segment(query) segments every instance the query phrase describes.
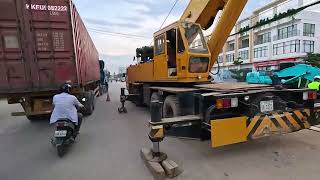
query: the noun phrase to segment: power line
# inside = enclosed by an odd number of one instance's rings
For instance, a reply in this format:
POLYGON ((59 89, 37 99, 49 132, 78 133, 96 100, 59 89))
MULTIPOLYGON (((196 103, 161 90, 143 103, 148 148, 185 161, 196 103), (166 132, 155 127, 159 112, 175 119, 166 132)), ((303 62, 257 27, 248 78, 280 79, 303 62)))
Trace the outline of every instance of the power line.
MULTIPOLYGON (((124 33, 117 32, 113 32, 105 30, 98 29, 92 28, 88 28, 89 30, 95 33, 99 33, 100 34, 113 36, 126 38, 133 39, 150 39, 150 37, 140 35, 124 33)), ((159 29, 161 29, 167 20, 177 4, 179 0, 175 0, 175 1, 168 14, 162 23, 159 29)), ((152 45, 152 42, 151 43, 152 45)))
MULTIPOLYGON (((159 29, 160 31, 167 20, 174 9, 179 0, 175 0, 175 1, 168 14, 162 23, 159 29)), ((151 46, 153 42, 153 38, 150 43, 150 47, 151 46)))
POLYGON ((179 0, 175 0, 175 1, 168 14, 161 25, 159 29, 160 30, 163 26, 172 12, 179 0))
POLYGON ((91 30, 103 32, 115 34, 129 36, 137 37, 146 38, 150 38, 150 37, 139 35, 126 33, 116 32, 114 32, 106 30, 91 28, 90 27, 87 29, 91 29, 91 30))
POLYGON ((150 39, 150 37, 144 36, 133 34, 129 34, 125 33, 115 32, 104 30, 97 29, 93 28, 88 28, 89 31, 105 35, 115 36, 117 37, 121 37, 133 39, 150 39))
POLYGON ((134 37, 126 36, 116 35, 118 34, 107 33, 96 31, 94 31, 90 30, 91 32, 100 34, 109 36, 113 36, 118 37, 132 39, 137 39, 142 40, 143 38, 134 37))

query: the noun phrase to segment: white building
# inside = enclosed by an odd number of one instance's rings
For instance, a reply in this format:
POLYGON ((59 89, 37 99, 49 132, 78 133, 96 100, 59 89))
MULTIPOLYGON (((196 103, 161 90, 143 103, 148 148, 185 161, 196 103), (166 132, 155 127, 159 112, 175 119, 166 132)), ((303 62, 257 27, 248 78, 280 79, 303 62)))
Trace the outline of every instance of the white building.
MULTIPOLYGON (((218 58, 218 61, 222 71, 225 70, 239 68, 246 68, 250 69, 254 68, 260 70, 275 70, 279 68, 279 64, 283 62, 289 62, 302 61, 308 52, 320 53, 320 12, 311 11, 307 9, 294 15, 248 31, 246 32, 229 37, 221 53, 218 58), (240 57, 243 63, 240 67, 234 66, 233 62, 240 57)), ((262 19, 272 19, 277 14, 285 12, 289 9, 304 6, 303 0, 290 1, 290 4, 286 6, 283 4, 285 0, 277 0, 255 11, 251 17, 242 20, 238 22, 234 29, 234 32, 239 32, 240 28, 243 28, 247 26, 253 26, 262 19)), ((215 72, 217 68, 217 63, 214 67, 215 72)))

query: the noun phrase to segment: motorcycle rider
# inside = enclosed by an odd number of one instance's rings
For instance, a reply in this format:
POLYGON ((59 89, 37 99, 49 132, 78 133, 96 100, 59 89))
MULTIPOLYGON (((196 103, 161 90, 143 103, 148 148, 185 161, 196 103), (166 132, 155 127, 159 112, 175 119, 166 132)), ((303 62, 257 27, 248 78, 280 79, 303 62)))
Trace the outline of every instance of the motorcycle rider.
POLYGON ((68 119, 72 121, 76 126, 76 131, 78 134, 82 123, 82 117, 83 117, 81 113, 78 113, 77 108, 84 108, 84 107, 78 100, 75 96, 71 95, 71 91, 72 87, 69 83, 65 83, 61 88, 61 93, 54 96, 53 99, 53 104, 54 108, 50 119, 50 124, 55 124, 58 120, 63 119, 68 119))

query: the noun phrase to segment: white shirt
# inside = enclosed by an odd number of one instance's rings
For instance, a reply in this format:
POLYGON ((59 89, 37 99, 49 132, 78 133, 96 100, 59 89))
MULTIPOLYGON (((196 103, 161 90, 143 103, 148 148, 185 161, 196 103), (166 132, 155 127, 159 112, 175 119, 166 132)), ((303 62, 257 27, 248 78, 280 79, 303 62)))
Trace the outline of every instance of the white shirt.
POLYGON ((78 119, 77 108, 75 107, 83 107, 83 106, 78 100, 76 97, 67 93, 63 93, 56 95, 53 97, 53 101, 54 109, 51 116, 50 120, 50 124, 52 124, 56 123, 59 119, 63 118, 70 119, 72 122, 77 123, 78 123, 78 119))

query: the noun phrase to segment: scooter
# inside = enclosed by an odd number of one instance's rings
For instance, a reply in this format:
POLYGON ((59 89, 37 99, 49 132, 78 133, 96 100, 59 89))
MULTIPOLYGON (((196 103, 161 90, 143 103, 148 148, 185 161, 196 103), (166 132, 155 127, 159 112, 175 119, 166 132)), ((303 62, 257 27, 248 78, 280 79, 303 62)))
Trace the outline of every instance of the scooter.
POLYGON ((66 152, 69 147, 74 143, 76 138, 78 134, 78 131, 76 130, 76 126, 71 120, 67 119, 60 119, 55 123, 56 129, 54 135, 54 136, 51 141, 52 145, 56 147, 58 156, 62 158, 66 152))

